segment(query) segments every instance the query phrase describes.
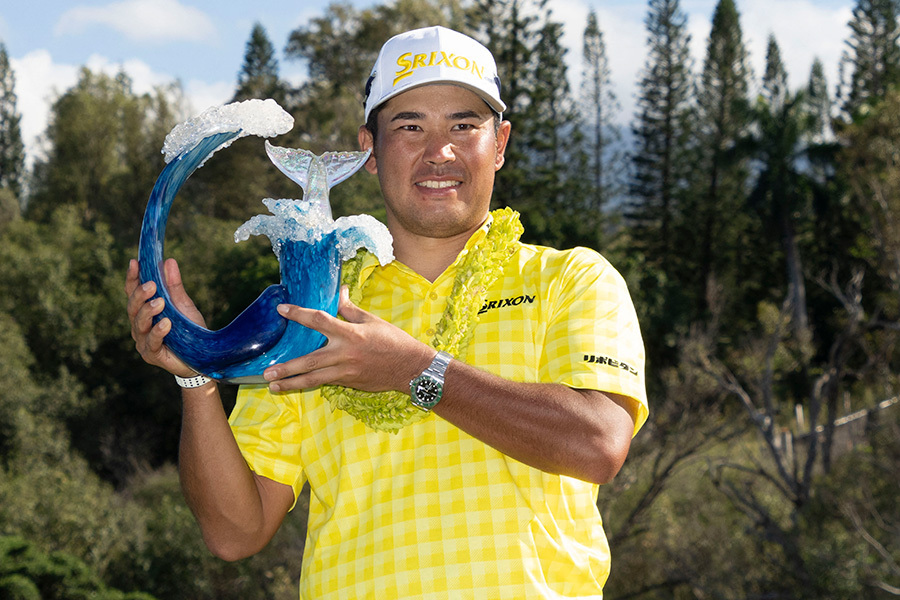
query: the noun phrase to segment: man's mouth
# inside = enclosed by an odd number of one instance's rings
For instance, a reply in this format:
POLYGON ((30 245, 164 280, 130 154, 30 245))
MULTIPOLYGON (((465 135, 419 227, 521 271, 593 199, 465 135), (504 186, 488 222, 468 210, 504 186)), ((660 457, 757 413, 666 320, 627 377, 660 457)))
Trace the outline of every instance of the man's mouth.
POLYGON ((441 189, 455 187, 461 184, 461 181, 451 180, 444 180, 440 181, 434 180, 427 180, 425 181, 419 182, 415 185, 422 187, 433 189, 441 189))

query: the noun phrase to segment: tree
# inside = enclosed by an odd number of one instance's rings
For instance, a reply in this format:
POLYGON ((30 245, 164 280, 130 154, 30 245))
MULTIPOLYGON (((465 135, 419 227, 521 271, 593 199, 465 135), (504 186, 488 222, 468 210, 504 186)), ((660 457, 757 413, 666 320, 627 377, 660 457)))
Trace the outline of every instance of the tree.
POLYGON ((809 142, 813 144, 822 144, 833 139, 832 118, 832 102, 828 90, 828 84, 824 71, 824 67, 820 59, 816 58, 812 65, 804 99, 805 111, 810 115, 812 120, 811 127, 808 133, 810 137, 809 142))
POLYGON ((780 53, 780 49, 773 34, 770 34, 767 44, 766 64, 762 82, 762 100, 768 105, 770 112, 775 113, 783 110, 788 98, 788 75, 780 53))
POLYGON ((586 203, 590 210, 600 212, 607 208, 611 200, 621 192, 621 174, 624 170, 620 154, 616 154, 616 144, 621 141, 621 134, 615 122, 619 104, 612 88, 611 73, 604 40, 595 11, 590 10, 583 36, 583 71, 581 93, 582 108, 585 126, 589 180, 591 184, 589 199, 586 203))
POLYGON ((851 68, 850 81, 844 85, 846 96, 842 107, 846 114, 852 117, 867 103, 882 98, 890 87, 900 82, 900 46, 897 41, 900 36, 900 9, 896 0, 857 0, 849 26, 851 30, 850 37, 847 41, 848 49, 841 61, 851 68))
MULTIPOLYGON (((870 266, 888 286, 889 296, 900 293, 900 171, 896 158, 900 150, 900 117, 900 91, 892 90, 874 107, 866 118, 846 128, 844 134, 845 147, 840 154, 840 163, 843 178, 848 184, 851 201, 864 218, 861 226, 868 251, 860 248, 870 266)), ((894 313, 895 302, 885 299, 885 304, 894 313)))
POLYGON ((82 222, 87 225, 106 223, 122 247, 134 243, 150 191, 164 164, 160 153, 165 135, 174 126, 179 90, 158 89, 154 94, 134 95, 130 78, 123 74, 113 77, 83 69, 76 85, 58 98, 53 104, 47 134, 51 149, 46 160, 35 163, 34 189, 26 211, 27 217, 47 222, 56 208, 62 205, 76 206, 82 222))
POLYGON ((7 188, 21 203, 22 197, 22 189, 25 170, 25 155, 20 126, 21 116, 17 109, 17 100, 15 92, 15 76, 4 44, 0 41, 0 190, 7 188))
POLYGON ((751 73, 737 10, 733 0, 720 0, 715 9, 697 96, 698 106, 697 132, 698 164, 692 203, 686 206, 686 214, 691 216, 680 233, 680 245, 689 249, 694 301, 702 314, 711 307, 710 295, 723 290, 733 297, 744 267, 744 254, 741 250, 747 225, 743 203, 748 172, 746 157, 739 152, 739 142, 746 134, 751 123, 748 93, 751 73))
POLYGON ((565 59, 566 50, 561 43, 563 25, 552 21, 549 10, 538 35, 534 51, 534 85, 530 94, 530 103, 522 110, 518 135, 527 141, 526 155, 518 168, 526 167, 529 175, 523 183, 527 195, 519 200, 516 207, 523 213, 526 229, 530 231, 531 239, 544 244, 556 246, 584 245, 597 246, 603 207, 593 203, 590 182, 584 179, 585 154, 583 150, 579 115, 571 94, 565 59))
POLYGON ((629 217, 635 244, 646 253, 651 264, 669 263, 673 225, 677 216, 679 195, 684 192, 692 166, 688 154, 691 131, 691 106, 693 87, 690 57, 690 36, 686 30, 687 17, 680 7, 678 0, 650 0, 650 9, 645 21, 648 34, 648 57, 640 78, 636 121, 632 128, 635 139, 635 148, 632 160, 633 176, 630 188, 633 200, 629 217))
POLYGON ((696 167, 691 147, 695 114, 693 104, 694 86, 689 49, 690 37, 686 29, 687 18, 677 0, 651 0, 646 18, 648 56, 640 76, 636 115, 632 127, 634 146, 631 161, 630 197, 625 209, 629 235, 628 248, 630 277, 637 283, 632 291, 641 314, 648 351, 659 366, 675 363, 676 332, 685 333, 688 321, 694 316, 690 301, 686 301, 685 281, 690 281, 691 267, 677 235, 682 229, 678 224, 693 217, 686 209, 691 172, 696 167))
POLYGON ((257 22, 253 28, 246 46, 243 64, 238 76, 237 89, 232 101, 236 102, 254 98, 259 99, 271 98, 284 107, 287 97, 287 86, 280 80, 278 63, 273 46, 267 35, 265 28, 257 22))
MULTIPOLYGON (((534 72, 534 50, 540 35, 539 30, 542 16, 546 13, 547 0, 476 0, 468 14, 468 26, 475 36, 491 50, 497 63, 498 71, 502 84, 501 95, 508 108, 504 117, 512 122, 513 132, 507 145, 505 166, 497 174, 493 199, 494 206, 521 208, 521 200, 529 198, 529 166, 531 142, 528 132, 528 118, 535 83, 534 72)), ((526 227, 526 236, 530 235, 526 227)))

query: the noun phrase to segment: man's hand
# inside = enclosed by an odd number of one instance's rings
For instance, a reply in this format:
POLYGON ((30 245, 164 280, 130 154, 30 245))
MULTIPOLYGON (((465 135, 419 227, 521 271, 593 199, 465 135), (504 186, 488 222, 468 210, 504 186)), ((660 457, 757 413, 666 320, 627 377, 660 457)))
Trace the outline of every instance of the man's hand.
MULTIPOLYGON (((131 332, 137 348, 145 362, 162 368, 173 374, 184 377, 195 376, 195 372, 165 346, 164 339, 171 329, 171 321, 164 317, 154 327, 153 318, 163 310, 165 303, 162 298, 151 299, 156 293, 156 285, 153 281, 140 285, 138 261, 132 258, 127 271, 125 285, 125 292, 128 297, 127 311, 131 326, 131 332)), ((188 318, 202 326, 205 322, 201 314, 185 291, 178 266, 174 259, 169 259, 164 264, 164 274, 169 292, 177 309, 188 318)))
POLYGON ((340 293, 339 314, 344 320, 333 317, 325 312, 292 305, 279 305, 279 311, 284 317, 322 333, 329 340, 325 346, 304 356, 266 369, 264 373, 272 391, 281 392, 309 388, 325 384, 336 384, 372 392, 392 390, 408 392, 410 380, 420 373, 429 365, 436 351, 399 328, 359 308, 350 301, 346 286, 340 293))

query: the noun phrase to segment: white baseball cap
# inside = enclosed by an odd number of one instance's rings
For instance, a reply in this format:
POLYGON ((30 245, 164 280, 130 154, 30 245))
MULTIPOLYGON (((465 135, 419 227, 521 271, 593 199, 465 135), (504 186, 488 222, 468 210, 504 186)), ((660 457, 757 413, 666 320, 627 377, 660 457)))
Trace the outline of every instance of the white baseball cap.
POLYGON ((493 56, 486 47, 472 38, 456 31, 440 26, 434 26, 406 32, 393 37, 383 45, 366 85, 365 116, 367 121, 372 110, 396 95, 412 88, 433 83, 448 83, 464 87, 476 93, 498 114, 507 109, 500 97, 500 81, 493 56))

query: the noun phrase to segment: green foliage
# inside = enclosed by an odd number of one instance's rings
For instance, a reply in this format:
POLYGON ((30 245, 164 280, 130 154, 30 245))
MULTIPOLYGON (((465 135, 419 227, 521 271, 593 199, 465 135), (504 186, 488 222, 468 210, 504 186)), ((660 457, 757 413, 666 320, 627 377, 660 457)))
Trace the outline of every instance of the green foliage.
POLYGON ((842 71, 848 67, 852 70, 849 82, 843 82, 844 96, 843 110, 850 118, 854 118, 870 102, 877 102, 892 87, 900 83, 900 46, 897 41, 900 36, 900 25, 898 19, 900 8, 895 0, 857 0, 849 26, 851 33, 847 42, 849 49, 842 59, 842 71))
MULTIPOLYGON (((879 275, 881 280, 889 282, 892 295, 900 289, 900 167, 896 158, 900 148, 900 115, 900 91, 893 90, 874 103, 867 116, 842 130, 847 143, 838 158, 842 175, 858 213, 860 236, 858 253, 879 275)), ((891 314, 895 316, 896 302, 884 298, 886 305, 891 306, 891 314)))
MULTIPOLYGON (((870 407, 896 390, 900 273, 898 152, 900 96, 872 78, 898 71, 891 26, 879 40, 867 28, 894 8, 881 0, 859 1, 853 20, 854 118, 834 127, 822 63, 816 62, 804 92, 790 91, 780 49, 771 39, 759 99, 751 105, 752 78, 735 2, 722 0, 716 8, 699 86, 693 89, 684 16, 676 0, 650 0, 647 24, 651 53, 641 79, 632 210, 624 223, 596 175, 600 148, 585 152, 580 137, 586 113, 574 114, 560 26, 544 0, 473 1, 401 0, 364 9, 335 3, 289 36, 288 59, 308 61, 309 80, 284 98, 296 120, 295 130, 274 142, 318 151, 355 148, 366 76, 384 39, 412 27, 441 23, 473 34, 495 50, 514 134, 493 200, 521 210, 533 241, 599 246, 628 280, 645 336, 652 417, 634 442, 625 468, 599 497, 615 557, 606 596, 611 598, 882 598, 896 588, 898 521, 896 494, 900 448, 896 406, 872 417, 858 447, 821 443, 807 473, 801 442, 783 477, 776 462, 789 456, 765 435, 795 433, 794 406, 821 404, 815 424, 830 424, 845 401, 855 409, 870 407)), ((163 137, 183 114, 178 86, 136 96, 128 79, 84 72, 53 106, 47 158, 36 166, 29 197, 0 180, 0 537, 0 596, 15 598, 150 598, 113 590, 140 590, 159 598, 295 598, 303 548, 308 491, 267 549, 251 559, 227 564, 210 555, 179 489, 175 467, 181 406, 174 382, 140 360, 129 337, 122 286, 126 260, 134 255, 142 212, 158 172, 163 137)), ((218 154, 185 184, 170 218, 166 254, 178 259, 191 294, 214 328, 223 326, 278 277, 278 263, 264 237, 234 245, 233 230, 262 209, 263 197, 299 197, 300 190, 265 160, 260 139, 247 138, 218 154)), ((279 67, 264 29, 252 30, 236 86, 240 98, 270 95, 279 67)), ((333 190, 333 213, 384 215, 375 177, 363 172, 333 190)), ((587 72, 608 85, 600 25, 589 20, 585 33, 587 72)), ((16 115, 12 95, 0 96, 0 111, 16 115)), ((12 88, 0 54, 0 93, 12 88)), ((592 107, 612 114, 595 85, 592 107)))
POLYGON ((71 555, 61 552, 45 553, 23 538, 2 536, 0 540, 0 596, 14 600, 153 600, 152 596, 140 592, 125 593, 106 587, 95 573, 83 562, 71 555))
POLYGON ((59 205, 73 205, 84 224, 105 223, 120 244, 131 240, 139 230, 142 213, 154 181, 163 164, 159 151, 166 133, 175 123, 174 113, 178 100, 170 100, 178 91, 159 90, 155 95, 134 96, 130 81, 124 74, 114 78, 83 69, 77 84, 54 103, 47 134, 51 147, 47 160, 35 165, 35 189, 28 203, 28 215, 36 220, 47 221, 59 205))
POLYGON ((105 573, 110 584, 122 588, 148 590, 161 599, 228 600, 285 599, 296 598, 301 556, 305 537, 305 510, 308 506, 308 495, 298 501, 297 515, 289 515, 275 539, 257 556, 230 564, 212 556, 204 546, 199 528, 181 494, 176 471, 168 467, 157 471, 140 475, 130 482, 127 491, 132 503, 140 509, 143 524, 138 534, 131 537, 129 551, 118 554, 105 573))
POLYGON ((47 376, 55 376, 62 367, 84 377, 94 366, 96 353, 106 340, 126 335, 126 320, 122 316, 118 300, 121 296, 121 281, 112 251, 112 240, 104 226, 90 232, 83 228, 74 207, 64 206, 50 214, 48 222, 43 224, 28 220, 15 221, 7 226, 0 244, 0 311, 13 315, 26 337, 37 362, 36 369, 47 376))
POLYGON ((22 193, 25 173, 25 154, 23 141, 21 135, 21 116, 17 107, 17 98, 14 90, 15 86, 15 77, 13 73, 5 45, 0 41, 0 191, 7 190, 11 192, 15 198, 20 198, 22 193))

